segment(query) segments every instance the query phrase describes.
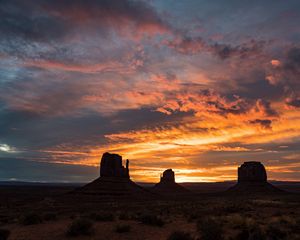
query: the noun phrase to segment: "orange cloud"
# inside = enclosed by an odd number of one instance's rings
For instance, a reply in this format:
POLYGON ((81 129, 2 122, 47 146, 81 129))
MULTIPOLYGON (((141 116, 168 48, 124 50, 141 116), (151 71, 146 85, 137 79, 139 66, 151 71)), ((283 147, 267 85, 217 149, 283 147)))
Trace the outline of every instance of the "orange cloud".
POLYGON ((70 71, 72 72, 89 73, 114 72, 127 73, 129 73, 133 71, 131 68, 119 62, 114 61, 95 64, 84 65, 76 64, 69 64, 61 62, 48 60, 50 61, 41 60, 39 61, 28 61, 23 64, 24 66, 29 67, 34 67, 43 68, 49 70, 70 71))
POLYGON ((281 62, 279 60, 275 59, 271 60, 271 62, 272 66, 277 67, 281 65, 281 62))

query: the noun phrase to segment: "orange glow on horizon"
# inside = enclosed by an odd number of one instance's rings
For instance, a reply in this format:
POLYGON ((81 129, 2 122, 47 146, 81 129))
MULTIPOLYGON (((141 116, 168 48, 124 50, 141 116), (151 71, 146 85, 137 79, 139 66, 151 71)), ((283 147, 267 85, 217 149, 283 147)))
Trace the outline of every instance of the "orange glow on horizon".
MULTIPOLYGON (((300 113, 294 110, 285 108, 279 105, 280 109, 283 113, 281 118, 273 122, 272 129, 266 129, 256 125, 251 125, 244 121, 254 117, 249 115, 237 116, 232 116, 223 119, 219 117, 215 120, 213 115, 205 121, 201 120, 199 116, 186 118, 185 124, 171 127, 138 130, 105 135, 110 144, 99 147, 95 146, 84 147, 80 150, 87 149, 87 151, 68 151, 56 149, 46 151, 52 154, 54 162, 68 164, 77 164, 98 167, 99 165, 101 154, 107 151, 117 153, 123 156, 123 159, 130 159, 131 173, 132 179, 136 181, 151 182, 157 182, 161 173, 167 168, 171 168, 176 172, 176 182, 211 182, 232 180, 236 180, 236 170, 238 166, 244 159, 240 159, 238 164, 234 157, 227 158, 225 154, 217 159, 222 163, 209 163, 206 159, 206 153, 234 153, 236 154, 244 152, 254 157, 249 160, 256 160, 256 155, 269 153, 268 151, 260 148, 248 148, 241 146, 244 144, 250 144, 274 142, 280 143, 283 139, 287 142, 300 135, 300 113), (68 162, 59 160, 62 157, 69 157, 78 157, 78 160, 68 162)), ((275 178, 279 173, 292 173, 294 168, 300 166, 289 162, 279 166, 268 166, 268 159, 262 159, 266 164, 270 176, 275 178)), ((289 156, 284 159, 292 159, 299 156, 289 156)), ((294 179, 286 177, 285 179, 294 179)), ((278 149, 286 149, 281 147, 278 149)))

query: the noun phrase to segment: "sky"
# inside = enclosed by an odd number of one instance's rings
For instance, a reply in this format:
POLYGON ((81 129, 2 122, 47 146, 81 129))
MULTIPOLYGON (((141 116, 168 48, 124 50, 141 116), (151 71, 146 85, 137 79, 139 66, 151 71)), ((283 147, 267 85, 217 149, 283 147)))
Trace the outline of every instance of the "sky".
POLYGON ((88 182, 98 177, 100 159, 104 152, 117 153, 130 160, 130 172, 132 180, 142 182, 157 182, 162 171, 171 167, 175 172, 177 182, 208 182, 234 180, 237 176, 237 166, 246 161, 260 161, 265 165, 269 179, 300 181, 300 1, 296 0, 226 0, 184 0, 139 0, 0 0, 0 180, 60 182, 88 182))

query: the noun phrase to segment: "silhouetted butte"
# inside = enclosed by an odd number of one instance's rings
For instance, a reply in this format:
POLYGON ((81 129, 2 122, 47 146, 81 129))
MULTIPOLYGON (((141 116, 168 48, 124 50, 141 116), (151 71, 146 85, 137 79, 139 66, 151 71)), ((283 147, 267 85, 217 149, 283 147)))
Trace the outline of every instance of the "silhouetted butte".
POLYGON ((122 164, 122 158, 120 155, 116 154, 111 154, 107 152, 105 153, 104 153, 101 159, 100 172, 100 176, 103 177, 116 177, 129 178, 129 161, 127 158, 126 163, 126 169, 122 164))
POLYGON ((259 162, 253 161, 248 161, 250 162, 245 162, 239 167, 238 168, 238 180, 237 184, 229 189, 228 192, 239 192, 239 193, 244 195, 259 194, 263 194, 280 192, 282 191, 275 187, 267 181, 267 175, 266 170, 263 164, 259 162))
POLYGON ((77 193, 93 195, 113 196, 140 197, 149 197, 150 193, 130 180, 129 169, 129 160, 126 160, 126 168, 122 164, 122 156, 116 154, 112 154, 107 152, 102 155, 100 167, 100 177, 88 184, 78 190, 77 193))
POLYGON ((173 170, 172 169, 168 169, 164 171, 160 179, 160 182, 155 185, 152 190, 156 193, 161 195, 164 196, 172 196, 172 197, 180 195, 180 196, 187 195, 191 194, 191 192, 182 186, 175 182, 175 174, 173 170))

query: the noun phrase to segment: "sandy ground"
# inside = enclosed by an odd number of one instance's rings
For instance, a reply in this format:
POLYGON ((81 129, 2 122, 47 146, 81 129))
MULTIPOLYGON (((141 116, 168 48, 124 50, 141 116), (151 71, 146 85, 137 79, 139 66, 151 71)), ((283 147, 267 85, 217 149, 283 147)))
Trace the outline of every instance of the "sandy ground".
POLYGON ((145 225, 135 221, 125 221, 103 222, 94 222, 95 234, 91 236, 68 237, 66 234, 67 229, 71 222, 71 220, 65 219, 64 220, 60 220, 38 224, 36 225, 24 226, 16 224, 7 226, 7 228, 11 230, 10 240, 37 240, 70 239, 91 239, 104 240, 131 239, 140 240, 167 239, 170 233, 174 231, 179 229, 183 229, 189 232, 195 232, 195 223, 188 223, 183 220, 179 220, 169 223, 162 227, 151 226, 145 225), (115 227, 118 223, 127 224, 131 226, 130 232, 124 233, 115 233, 115 227))
POLYGON ((112 240, 116 239, 153 240, 167 239, 170 234, 175 231, 185 231, 199 237, 199 230, 196 232, 196 222, 204 217, 211 216, 217 219, 215 227, 222 225, 223 235, 227 239, 245 228, 245 218, 250 225, 254 223, 265 231, 270 227, 276 226, 272 231, 286 231, 288 235, 288 240, 300 240, 300 194, 287 194, 256 196, 216 195, 200 195, 186 200, 153 200, 149 201, 125 200, 114 201, 101 197, 66 194, 71 190, 67 188, 48 188, 40 187, 30 188, 18 187, 0 188, 0 228, 10 230, 11 234, 8 240, 22 240, 99 239, 112 240), (88 218, 94 222, 95 233, 91 236, 70 237, 66 235, 69 226, 76 216, 88 218), (165 221, 164 227, 151 226, 140 223, 135 217, 145 213, 160 217, 165 221), (21 219, 29 213, 39 214, 43 222, 38 224, 25 226, 21 219), (100 222, 91 218, 91 214, 105 214, 106 212, 114 215, 115 221, 100 222), (118 233, 114 230, 118 224, 125 224, 131 227, 130 231, 126 233, 118 233), (49 213, 55 215, 57 219, 49 221, 44 217, 49 213), (134 218, 121 218, 121 215, 127 213, 134 218), (121 219, 135 219, 133 220, 118 220, 121 219))

